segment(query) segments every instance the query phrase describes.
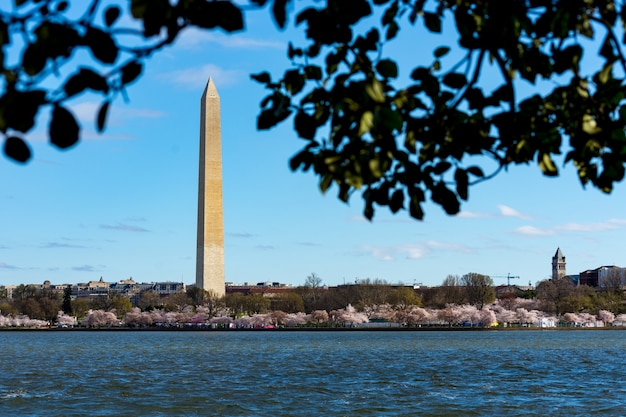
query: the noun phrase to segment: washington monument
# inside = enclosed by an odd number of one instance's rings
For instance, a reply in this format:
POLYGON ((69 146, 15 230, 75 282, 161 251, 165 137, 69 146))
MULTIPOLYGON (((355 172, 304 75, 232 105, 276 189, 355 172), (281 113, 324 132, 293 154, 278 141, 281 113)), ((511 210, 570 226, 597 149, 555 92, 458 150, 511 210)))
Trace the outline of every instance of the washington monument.
POLYGON ((201 98, 200 127, 199 179, 198 204, 197 239, 196 274, 196 287, 211 292, 220 297, 225 294, 224 251, 223 207, 222 196, 222 167, 220 113, 220 99, 213 81, 210 77, 201 98))

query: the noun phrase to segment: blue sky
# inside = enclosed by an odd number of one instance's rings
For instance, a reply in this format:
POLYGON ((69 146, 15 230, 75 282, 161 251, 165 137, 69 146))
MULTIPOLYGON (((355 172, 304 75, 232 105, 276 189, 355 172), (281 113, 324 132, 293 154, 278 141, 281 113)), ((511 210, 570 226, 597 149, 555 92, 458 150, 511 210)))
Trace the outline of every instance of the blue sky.
MULTIPOLYGON (((112 282, 131 277, 139 282, 180 281, 191 284, 195 279, 199 99, 209 76, 213 77, 221 97, 226 280, 234 283, 272 281, 300 286, 312 272, 320 276, 325 284, 334 285, 366 278, 381 278, 393 283, 439 285, 447 275, 475 272, 491 275, 497 284, 505 284, 507 274, 521 277, 516 283, 526 284, 549 278, 553 253, 560 247, 567 259, 567 272, 573 274, 603 265, 625 266, 622 242, 626 225, 624 184, 619 184, 610 196, 591 188, 583 190, 571 165, 565 168, 559 178, 545 178, 536 167, 516 166, 494 179, 471 188, 469 201, 457 217, 449 217, 437 205, 427 204, 425 221, 413 221, 405 211, 392 215, 379 208, 373 222, 363 219, 361 197, 355 195, 348 206, 336 199, 336 188, 321 196, 314 175, 289 172, 288 160, 302 145, 288 123, 269 131, 257 132, 254 125, 264 90, 249 78, 249 74, 269 70, 276 75, 287 66, 286 42, 294 33, 276 31, 263 12, 249 15, 248 31, 230 37, 217 32, 188 32, 176 45, 151 58, 142 78, 128 89, 129 101, 116 100, 105 134, 94 133, 95 97, 81 96, 71 106, 81 121, 83 141, 71 150, 59 151, 46 143, 44 118, 29 138, 35 158, 24 167, 0 157, 0 231, 0 285, 51 282, 57 284, 103 279, 112 282)), ((411 50, 411 40, 402 40, 392 51, 411 50)))

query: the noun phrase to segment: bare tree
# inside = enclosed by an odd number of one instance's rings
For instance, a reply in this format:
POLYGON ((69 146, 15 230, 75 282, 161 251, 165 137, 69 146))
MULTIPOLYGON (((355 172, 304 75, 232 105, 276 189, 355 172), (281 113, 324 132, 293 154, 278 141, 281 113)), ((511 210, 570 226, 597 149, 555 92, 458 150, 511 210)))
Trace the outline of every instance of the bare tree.
POLYGON ((444 280, 441 286, 438 290, 438 304, 443 305, 451 304, 460 305, 465 303, 466 296, 462 287, 460 286, 462 285, 461 278, 457 275, 448 275, 444 280))
POLYGON ((304 288, 301 295, 305 306, 305 311, 312 311, 318 308, 318 301, 319 301, 322 284, 322 278, 315 273, 311 273, 306 279, 304 284, 304 288))
POLYGON ((496 296, 493 281, 489 276, 476 273, 468 273, 463 276, 461 280, 465 288, 468 303, 475 306, 480 310, 485 304, 489 304, 495 301, 496 296))
POLYGON ((607 291, 614 292, 619 292, 626 283, 625 271, 623 268, 613 267, 609 267, 602 275, 599 280, 599 286, 603 289, 607 291))

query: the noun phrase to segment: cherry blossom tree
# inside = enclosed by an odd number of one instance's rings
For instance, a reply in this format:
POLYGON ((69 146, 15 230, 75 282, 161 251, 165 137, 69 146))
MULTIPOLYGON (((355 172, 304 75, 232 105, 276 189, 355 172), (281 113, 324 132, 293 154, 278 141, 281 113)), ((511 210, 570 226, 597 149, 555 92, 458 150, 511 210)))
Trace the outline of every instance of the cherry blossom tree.
POLYGON ((78 323, 77 318, 73 316, 67 315, 64 311, 60 310, 58 313, 56 321, 58 327, 73 327, 77 325, 78 323))
POLYGON ((582 322, 581 321, 581 320, 576 313, 565 313, 562 317, 563 322, 567 323, 571 325, 575 325, 582 322))
POLYGON ((318 326, 323 323, 327 323, 329 320, 329 313, 325 310, 314 310, 310 315, 309 322, 314 323, 318 326))
POLYGON ((584 312, 579 314, 579 318, 580 318, 582 324, 587 327, 596 327, 598 323, 598 319, 595 315, 588 313, 584 312))
POLYGON ((626 326, 626 314, 620 314, 616 316, 614 322, 613 320, 613 325, 622 326, 626 326))
POLYGON ((288 314, 283 311, 279 310, 275 310, 269 314, 270 320, 272 324, 276 326, 283 325, 285 324, 285 322, 287 315, 288 314))
POLYGON ((17 327, 38 328, 47 327, 51 324, 47 321, 38 319, 32 319, 25 315, 20 315, 13 317, 7 317, 0 314, 0 327, 17 327))
POLYGON ((518 323, 524 325, 528 325, 533 324, 539 321, 539 318, 536 310, 529 311, 524 308, 518 308, 516 311, 518 323))
POLYGON ((377 304, 365 306, 363 307, 362 312, 367 316, 369 320, 376 319, 381 320, 393 320, 395 316, 395 312, 392 306, 387 303, 382 304, 377 304))
POLYGON ((410 308, 402 309, 397 310, 394 317, 394 321, 400 324, 409 326, 413 326, 425 324, 431 319, 431 313, 427 310, 423 308, 419 307, 414 307, 410 308))
POLYGON ((365 314, 357 311, 350 303, 344 309, 334 310, 330 313, 331 321, 337 324, 344 325, 353 325, 370 322, 365 314))
POLYGON ((471 325, 471 326, 476 325, 480 322, 480 318, 479 309, 474 305, 463 305, 461 306, 455 307, 458 312, 458 321, 463 323, 467 323, 471 325))
POLYGON ((126 314, 123 321, 126 326, 133 327, 145 327, 150 326, 154 324, 154 318, 151 312, 143 312, 137 307, 133 307, 131 311, 126 314))
POLYGON ((604 323, 606 324, 610 324, 614 322, 615 320, 615 316, 612 312, 605 310, 600 310, 598 313, 598 319, 604 323))
POLYGON ((492 310, 496 317, 497 322, 507 325, 510 323, 517 323, 518 321, 516 312, 507 309, 502 306, 498 305, 493 305, 492 310))
POLYGON ((226 315, 221 315, 223 316, 212 317, 209 321, 210 324, 216 327, 227 328, 233 323, 233 319, 230 316, 226 315))
POLYGON ((495 323, 497 322, 496 315, 491 309, 485 307, 479 311, 479 320, 483 327, 490 327, 495 323))
POLYGON ((461 321, 461 312, 458 306, 448 305, 443 310, 438 310, 437 315, 437 319, 446 323, 450 327, 457 324, 461 321))
POLYGON ((303 325, 307 323, 307 316, 305 313, 299 312, 297 313, 293 313, 287 314, 287 315, 284 320, 284 322, 286 327, 297 327, 301 325, 303 325))
POLYGON ((120 321, 117 317, 114 311, 93 310, 89 310, 86 315, 82 322, 83 326, 94 327, 103 327, 118 326, 120 323, 120 321))

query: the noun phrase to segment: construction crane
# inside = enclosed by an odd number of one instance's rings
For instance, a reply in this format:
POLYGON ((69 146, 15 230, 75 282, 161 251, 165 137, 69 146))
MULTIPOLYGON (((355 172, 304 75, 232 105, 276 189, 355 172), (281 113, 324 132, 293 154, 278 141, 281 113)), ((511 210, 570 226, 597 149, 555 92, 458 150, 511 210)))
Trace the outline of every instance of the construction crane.
POLYGON ((511 287, 510 286, 510 280, 513 279, 518 279, 521 277, 517 276, 514 276, 509 273, 508 272, 507 276, 495 276, 492 278, 506 278, 507 280, 507 286, 511 287))

